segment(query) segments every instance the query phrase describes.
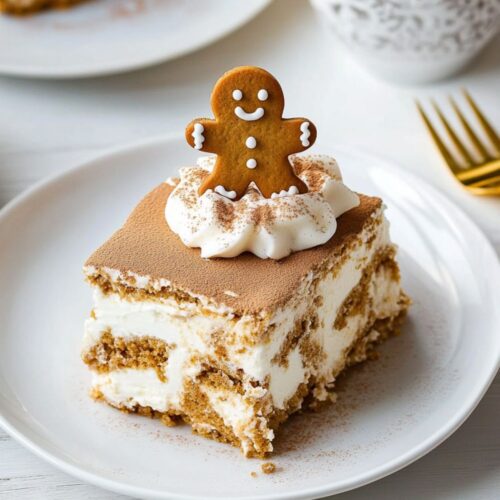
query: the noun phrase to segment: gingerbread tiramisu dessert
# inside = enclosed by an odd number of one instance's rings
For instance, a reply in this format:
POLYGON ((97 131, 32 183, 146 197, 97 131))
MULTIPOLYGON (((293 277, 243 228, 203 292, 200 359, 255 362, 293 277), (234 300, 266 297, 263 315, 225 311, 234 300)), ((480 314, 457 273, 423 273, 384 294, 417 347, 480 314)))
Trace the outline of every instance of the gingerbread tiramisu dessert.
POLYGON ((196 433, 240 447, 246 456, 264 457, 272 451, 276 430, 290 415, 307 406, 333 400, 335 381, 349 366, 367 359, 374 345, 397 332, 409 302, 401 287, 395 248, 389 237, 389 229, 381 199, 354 193, 343 184, 337 162, 328 156, 297 156, 314 144, 317 128, 306 118, 283 119, 284 97, 278 81, 261 68, 240 67, 226 73, 215 85, 211 101, 215 119, 196 119, 187 126, 186 139, 193 148, 217 155, 201 157, 195 166, 181 168, 179 178, 170 178, 154 189, 138 204, 125 223, 85 264, 85 276, 94 289, 94 307, 86 323, 83 358, 93 372, 92 395, 119 409, 160 418, 167 425, 187 422, 196 433))

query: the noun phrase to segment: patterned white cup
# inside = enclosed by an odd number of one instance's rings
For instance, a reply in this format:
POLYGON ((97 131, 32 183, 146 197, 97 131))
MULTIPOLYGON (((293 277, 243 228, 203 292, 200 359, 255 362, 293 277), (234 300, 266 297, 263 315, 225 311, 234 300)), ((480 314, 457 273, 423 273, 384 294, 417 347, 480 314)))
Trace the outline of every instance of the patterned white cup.
POLYGON ((500 30, 500 0, 311 0, 321 19, 330 31, 343 41, 355 57, 372 72, 384 78, 402 83, 425 83, 449 77, 464 68, 500 30))

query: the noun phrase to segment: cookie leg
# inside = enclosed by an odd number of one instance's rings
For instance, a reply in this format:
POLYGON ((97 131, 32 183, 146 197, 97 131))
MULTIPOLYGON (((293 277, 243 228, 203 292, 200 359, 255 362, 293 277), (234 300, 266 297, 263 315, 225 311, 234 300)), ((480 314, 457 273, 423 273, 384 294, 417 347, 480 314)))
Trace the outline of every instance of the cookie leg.
POLYGON ((286 164, 282 166, 280 178, 273 179, 268 176, 258 183, 259 188, 264 197, 269 198, 276 196, 290 195, 307 192, 307 187, 303 181, 296 176, 289 164, 286 164))
POLYGON ((245 193, 249 183, 246 179, 242 178, 236 181, 232 180, 228 184, 228 179, 218 175, 215 172, 205 180, 200 187, 198 193, 201 195, 210 188, 213 191, 232 200, 239 200, 245 193))

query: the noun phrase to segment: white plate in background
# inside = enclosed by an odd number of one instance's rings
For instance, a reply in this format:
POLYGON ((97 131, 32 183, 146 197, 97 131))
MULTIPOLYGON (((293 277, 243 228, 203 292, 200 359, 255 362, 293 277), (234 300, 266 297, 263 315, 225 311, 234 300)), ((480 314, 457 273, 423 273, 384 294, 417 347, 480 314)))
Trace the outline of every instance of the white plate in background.
POLYGON ((355 488, 394 472, 430 451, 460 426, 480 400, 498 369, 500 354, 498 291, 500 264, 485 237, 464 214, 430 185, 379 159, 343 147, 333 148, 349 185, 359 191, 382 196, 387 204, 393 239, 399 246, 404 287, 414 301, 404 332, 380 347, 381 359, 363 365, 346 378, 337 404, 322 412, 292 417, 278 434, 273 460, 279 472, 268 476, 260 473, 260 460, 245 459, 237 449, 193 435, 187 427, 168 428, 154 420, 123 414, 88 398, 89 374, 79 357, 83 322, 91 307, 91 291, 83 281, 82 263, 123 221, 142 195, 196 157, 182 139, 163 138, 116 151, 44 182, 17 198, 0 212, 0 318, 0 423, 11 435, 35 453, 71 475, 111 490, 141 498, 206 499, 210 498, 297 499, 314 498, 355 488))
POLYGON ((0 15, 0 73, 18 76, 45 78, 74 78, 110 74, 144 67, 181 56, 212 43, 243 25, 255 16, 269 4, 271 0, 252 0, 248 1, 218 0, 86 0, 86 2, 64 10, 47 11, 31 16, 19 17, 0 15))

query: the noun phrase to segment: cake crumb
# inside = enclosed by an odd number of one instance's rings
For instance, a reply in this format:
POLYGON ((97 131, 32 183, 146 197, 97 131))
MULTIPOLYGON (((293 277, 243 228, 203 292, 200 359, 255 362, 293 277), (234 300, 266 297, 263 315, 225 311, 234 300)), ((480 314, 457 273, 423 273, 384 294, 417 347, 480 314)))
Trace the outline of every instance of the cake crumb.
POLYGON ((257 472, 253 471, 250 473, 250 474, 252 478, 256 478, 258 476, 257 472))
POLYGON ((229 296, 234 298, 238 298, 239 296, 240 295, 235 292, 231 290, 225 290, 224 293, 229 296))
POLYGON ((261 469, 264 474, 272 474, 276 472, 276 465, 272 462, 266 462, 261 465, 261 469))

